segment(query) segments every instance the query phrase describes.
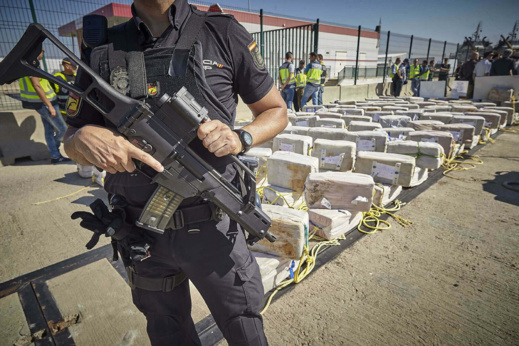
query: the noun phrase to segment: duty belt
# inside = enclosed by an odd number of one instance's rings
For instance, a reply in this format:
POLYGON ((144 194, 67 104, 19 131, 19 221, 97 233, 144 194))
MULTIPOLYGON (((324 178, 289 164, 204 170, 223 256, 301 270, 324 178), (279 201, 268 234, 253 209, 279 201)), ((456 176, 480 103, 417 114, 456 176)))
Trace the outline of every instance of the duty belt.
POLYGON ((154 291, 171 292, 174 288, 178 286, 185 281, 187 277, 184 272, 174 275, 163 278, 150 278, 139 276, 135 271, 134 267, 126 267, 126 271, 128 276, 128 281, 131 288, 133 289, 137 288, 149 291, 154 291))

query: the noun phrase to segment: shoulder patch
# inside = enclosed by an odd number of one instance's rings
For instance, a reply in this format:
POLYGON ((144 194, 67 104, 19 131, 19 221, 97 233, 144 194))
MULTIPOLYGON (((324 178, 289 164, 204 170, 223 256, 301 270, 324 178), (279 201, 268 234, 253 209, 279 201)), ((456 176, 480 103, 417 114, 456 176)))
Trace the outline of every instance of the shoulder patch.
POLYGON ((78 96, 71 92, 67 101, 66 106, 66 112, 67 116, 72 118, 76 116, 79 112, 81 107, 82 99, 78 96))
POLYGON ((256 42, 253 40, 248 46, 248 48, 250 52, 255 65, 258 69, 263 70, 265 69, 265 63, 263 57, 262 57, 258 46, 256 42))

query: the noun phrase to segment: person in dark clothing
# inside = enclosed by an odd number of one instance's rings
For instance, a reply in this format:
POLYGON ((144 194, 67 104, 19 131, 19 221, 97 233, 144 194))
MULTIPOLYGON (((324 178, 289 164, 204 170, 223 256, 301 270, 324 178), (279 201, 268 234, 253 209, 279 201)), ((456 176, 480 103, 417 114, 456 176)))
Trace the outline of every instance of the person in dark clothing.
MULTIPOLYGON (((395 63, 391 68, 389 75, 390 78, 392 78, 392 83, 394 96, 396 97, 400 96, 400 94, 402 87, 403 82, 402 71, 400 67, 401 65, 400 66, 401 58, 396 58, 395 63)), ((405 71, 405 67, 404 65, 404 69, 405 71)))
POLYGON ((478 62, 479 54, 478 52, 473 52, 471 56, 471 60, 466 61, 462 66, 460 73, 460 80, 469 81, 469 83, 467 93, 467 98, 472 98, 473 94, 474 84, 474 73, 475 67, 478 62))
POLYGON ((496 76, 517 75, 518 73, 515 67, 514 60, 510 58, 513 52, 511 49, 504 50, 503 58, 498 60, 493 63, 490 72, 490 76, 496 76))
POLYGON ((446 81, 450 71, 450 64, 448 64, 448 58, 445 58, 443 64, 440 64, 439 75, 439 81, 446 81))

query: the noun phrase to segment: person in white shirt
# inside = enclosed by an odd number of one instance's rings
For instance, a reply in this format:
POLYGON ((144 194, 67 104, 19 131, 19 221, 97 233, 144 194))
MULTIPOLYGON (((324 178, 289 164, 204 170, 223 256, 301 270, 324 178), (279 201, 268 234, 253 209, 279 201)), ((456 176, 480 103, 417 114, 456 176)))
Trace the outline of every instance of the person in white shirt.
POLYGON ((488 52, 487 54, 486 52, 484 59, 478 62, 475 67, 474 72, 474 76, 477 77, 489 76, 492 65, 492 63, 490 60, 493 56, 493 52, 488 52))

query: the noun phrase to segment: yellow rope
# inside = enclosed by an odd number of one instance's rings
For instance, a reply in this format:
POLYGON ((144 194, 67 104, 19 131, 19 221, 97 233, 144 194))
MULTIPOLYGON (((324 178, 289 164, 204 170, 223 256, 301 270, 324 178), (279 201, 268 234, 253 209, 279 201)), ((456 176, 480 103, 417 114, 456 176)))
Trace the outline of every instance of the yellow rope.
POLYGON ((69 197, 70 197, 79 193, 90 188, 97 186, 97 184, 92 184, 92 185, 84 187, 77 191, 67 195, 59 197, 49 200, 33 203, 31 204, 34 205, 39 205, 55 201, 69 197))
POLYGON ((358 228, 359 231, 366 234, 373 234, 380 230, 387 230, 391 228, 391 224, 385 220, 381 220, 380 218, 383 214, 387 214, 397 221, 402 227, 406 227, 414 223, 393 213, 397 211, 405 204, 398 200, 395 200, 393 208, 382 207, 372 204, 370 211, 363 213, 363 217, 359 223, 358 228))
POLYGON ((445 169, 443 175, 450 178, 462 181, 466 181, 466 179, 459 178, 449 175, 449 172, 460 171, 464 171, 475 168, 476 165, 483 164, 483 161, 477 156, 469 156, 467 150, 454 156, 454 148, 455 144, 453 140, 453 148, 450 153, 448 157, 444 154, 443 155, 444 160, 441 167, 445 169), (466 160, 470 160, 474 162, 466 162, 466 160), (457 160, 455 159, 463 159, 463 161, 457 160))

